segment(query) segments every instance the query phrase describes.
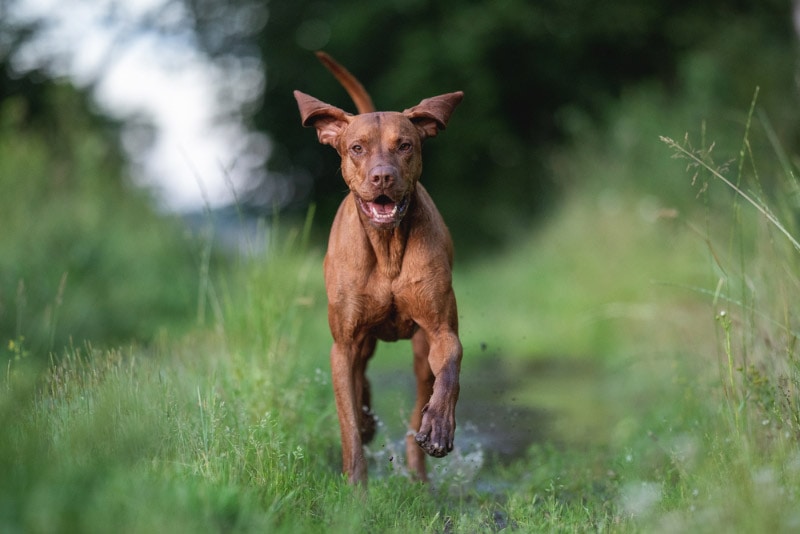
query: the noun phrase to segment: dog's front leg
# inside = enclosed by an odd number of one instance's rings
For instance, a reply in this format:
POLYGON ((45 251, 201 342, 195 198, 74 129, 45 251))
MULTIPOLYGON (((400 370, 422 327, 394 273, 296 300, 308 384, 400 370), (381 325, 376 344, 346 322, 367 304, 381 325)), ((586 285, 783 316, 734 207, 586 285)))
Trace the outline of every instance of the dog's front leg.
POLYGON ((428 481, 425 462, 425 452, 418 446, 415 437, 420 429, 424 410, 430 399, 433 391, 434 377, 428 360, 430 348, 424 329, 420 329, 413 335, 412 342, 414 357, 414 371, 416 378, 416 387, 417 391, 415 404, 410 419, 410 430, 406 437, 406 446, 407 466, 412 475, 422 481, 428 481))
POLYGON ((423 410, 421 424, 415 438, 418 445, 428 454, 435 457, 443 457, 453 450, 456 424, 455 417, 455 408, 459 393, 459 374, 462 355, 462 346, 454 330, 447 330, 431 336, 428 360, 435 379, 430 400, 423 410))
POLYGON ((332 379, 341 435, 343 466, 343 472, 348 478, 351 483, 366 483, 367 477, 367 468, 363 450, 361 435, 359 425, 361 405, 361 401, 357 395, 357 379, 356 375, 359 371, 357 359, 361 353, 355 343, 345 344, 334 342, 331 351, 331 361, 332 379))

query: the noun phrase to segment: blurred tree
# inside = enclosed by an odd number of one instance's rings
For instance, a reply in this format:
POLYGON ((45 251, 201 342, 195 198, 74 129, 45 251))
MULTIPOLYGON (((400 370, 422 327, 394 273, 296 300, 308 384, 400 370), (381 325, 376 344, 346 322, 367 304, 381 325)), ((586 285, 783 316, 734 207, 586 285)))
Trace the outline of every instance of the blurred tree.
MULTIPOLYGON (((245 47, 240 41, 235 49, 260 56, 268 73, 262 107, 252 115, 252 126, 268 133, 274 145, 268 167, 273 176, 290 177, 298 206, 311 199, 318 204, 322 224, 328 223, 345 187, 337 176, 338 160, 332 149, 317 146, 313 133, 301 129, 291 90, 300 89, 333 104, 353 109, 344 92, 312 56, 312 50, 326 49, 362 80, 380 109, 402 110, 433 94, 460 89, 467 93, 443 139, 432 140, 426 147, 424 179, 462 246, 503 235, 513 225, 539 212, 551 200, 557 187, 544 164, 543 151, 601 116, 606 106, 630 84, 649 79, 667 87, 676 82, 676 70, 686 53, 715 43, 720 51, 717 61, 739 67, 729 74, 744 83, 731 83, 718 97, 731 99, 736 106, 745 106, 755 84, 764 82, 748 76, 746 64, 758 64, 758 57, 724 43, 733 33, 743 28, 757 40, 776 43, 786 51, 786 71, 792 70, 791 4, 785 0, 696 2, 689 0, 542 1, 514 0, 492 1, 360 0, 274 0, 267 2, 266 24, 245 47)), ((226 23, 218 18, 222 7, 239 18, 265 4, 248 0, 185 0, 193 6, 199 32, 217 33, 226 23)), ((229 53, 217 38, 214 54, 229 53)))
POLYGON ((62 82, 53 81, 40 71, 21 73, 10 67, 8 54, 0 59, 0 230, 0 356, 13 344, 12 354, 22 350, 44 359, 50 351, 58 352, 68 343, 80 344, 90 338, 94 344, 151 339, 160 330, 187 323, 194 315, 199 276, 193 243, 183 234, 182 227, 154 213, 148 194, 128 181, 119 140, 119 125, 93 112, 88 94, 62 82))
MULTIPOLYGON (((761 103, 778 100, 787 123, 796 115, 796 100, 786 97, 794 88, 794 39, 789 0, 710 0, 700 3, 687 0, 540 1, 320 0, 166 0, 128 28, 133 34, 146 27, 165 34, 194 35, 199 46, 214 60, 261 62, 268 73, 261 105, 237 111, 251 127, 267 133, 272 143, 267 180, 250 191, 249 204, 269 208, 277 197, 293 199, 290 207, 304 209, 310 200, 318 204, 320 226, 327 227, 345 190, 334 151, 317 144, 313 132, 301 128, 291 90, 300 89, 346 109, 353 109, 344 91, 310 53, 321 48, 333 54, 363 81, 381 109, 401 110, 428 96, 458 89, 467 93, 443 137, 427 143, 423 179, 454 232, 460 253, 497 241, 512 228, 526 224, 550 202, 560 186, 546 168, 550 148, 571 137, 578 138, 584 126, 602 124, 604 110, 632 85, 645 81, 663 89, 681 85, 688 74, 705 93, 692 96, 704 105, 746 107, 755 85, 762 85, 761 103)), ((45 22, 19 25, 6 16, 11 0, 0 0, 0 191, 0 339, 24 335, 52 348, 70 337, 103 339, 144 336, 190 306, 197 277, 190 250, 175 234, 176 228, 153 215, 146 195, 130 186, 125 176, 116 125, 94 113, 86 92, 52 80, 46 68, 26 73, 13 69, 13 55, 45 22)), ((108 0, 108 17, 125 16, 122 1, 108 0)))
POLYGON ((331 148, 317 146, 313 133, 301 128, 291 90, 299 89, 349 110, 353 108, 344 92, 310 53, 316 49, 326 49, 362 80, 380 109, 402 110, 433 94, 460 89, 467 94, 443 137, 427 143, 423 179, 451 227, 461 251, 493 242, 538 214, 551 203, 560 186, 548 168, 549 148, 579 133, 587 125, 602 123, 604 111, 630 86, 644 81, 668 90, 682 83, 682 65, 690 55, 705 55, 707 91, 722 106, 746 107, 754 86, 775 83, 782 90, 762 92, 762 103, 771 95, 785 101, 794 75, 794 43, 790 0, 732 1, 640 0, 538 0, 437 0, 336 0, 164 0, 164 6, 152 13, 180 13, 184 18, 154 16, 144 22, 163 32, 192 32, 198 45, 216 62, 259 61, 267 72, 261 104, 237 112, 250 127, 268 134, 272 146, 266 179, 246 194, 248 205, 271 209, 278 198, 289 199, 289 207, 304 210, 310 200, 317 203, 320 225, 327 226, 346 186, 337 175, 338 158, 331 148), (754 50, 771 49, 768 61, 754 50))

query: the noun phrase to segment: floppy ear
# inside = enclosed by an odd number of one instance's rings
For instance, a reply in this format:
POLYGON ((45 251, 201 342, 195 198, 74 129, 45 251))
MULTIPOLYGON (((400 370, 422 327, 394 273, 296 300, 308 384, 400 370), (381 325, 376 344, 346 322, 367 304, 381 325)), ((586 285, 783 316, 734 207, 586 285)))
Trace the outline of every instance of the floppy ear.
POLYGON ((415 124, 423 139, 436 136, 439 130, 445 129, 451 114, 455 108, 463 98, 463 92, 459 91, 424 99, 417 105, 404 111, 403 114, 415 124))
POLYGON ((296 100, 301 114, 302 125, 306 127, 312 126, 316 128, 318 137, 320 143, 330 145, 336 147, 336 142, 339 136, 349 123, 353 116, 336 107, 296 90, 294 94, 296 100))

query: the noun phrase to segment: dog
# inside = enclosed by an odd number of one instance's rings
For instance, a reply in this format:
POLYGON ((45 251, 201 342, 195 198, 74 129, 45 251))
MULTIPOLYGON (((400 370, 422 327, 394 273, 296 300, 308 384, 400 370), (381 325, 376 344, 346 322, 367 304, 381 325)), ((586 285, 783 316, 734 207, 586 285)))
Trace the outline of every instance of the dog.
POLYGON ((378 341, 412 340, 417 393, 406 442, 406 460, 410 472, 421 481, 427 481, 425 454, 441 458, 453 450, 462 348, 459 337, 456 299, 452 285, 453 245, 448 229, 425 188, 419 181, 422 170, 422 143, 445 128, 454 109, 464 97, 460 91, 427 98, 403 112, 376 112, 370 97, 357 79, 328 55, 320 52, 317 57, 334 74, 356 104, 358 113, 354 115, 301 92, 294 91, 303 126, 316 128, 319 142, 334 147, 341 158, 341 173, 349 189, 333 220, 324 265, 329 324, 333 339, 330 357, 333 386, 341 434, 343 472, 351 483, 367 483, 367 468, 363 447, 375 435, 376 421, 371 409, 370 388, 365 372, 378 341))

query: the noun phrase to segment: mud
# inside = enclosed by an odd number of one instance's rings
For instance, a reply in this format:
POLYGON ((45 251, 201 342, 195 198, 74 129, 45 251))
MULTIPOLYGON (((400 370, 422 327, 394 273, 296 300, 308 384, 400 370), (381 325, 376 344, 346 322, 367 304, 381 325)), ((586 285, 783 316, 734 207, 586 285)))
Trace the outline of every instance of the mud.
MULTIPOLYGON (((524 363, 517 361, 513 364, 501 356, 483 355, 474 362, 465 363, 462 370, 460 395, 457 411, 458 426, 455 446, 472 451, 477 443, 489 460, 506 463, 523 456, 536 443, 564 441, 563 426, 569 426, 570 410, 580 409, 575 404, 592 403, 591 396, 586 393, 599 373, 599 369, 588 361, 555 357, 549 358, 535 357, 524 363)), ((413 403, 414 385, 410 364, 407 372, 369 372, 378 416, 382 423, 383 439, 387 439, 386 434, 403 436, 405 432, 404 422, 413 403)))

